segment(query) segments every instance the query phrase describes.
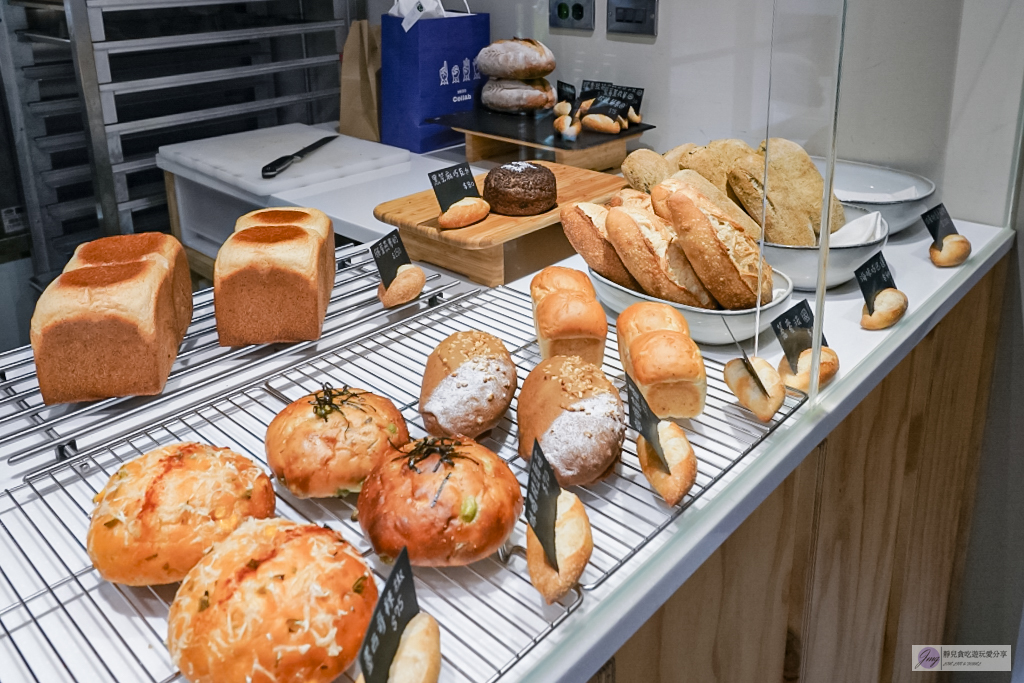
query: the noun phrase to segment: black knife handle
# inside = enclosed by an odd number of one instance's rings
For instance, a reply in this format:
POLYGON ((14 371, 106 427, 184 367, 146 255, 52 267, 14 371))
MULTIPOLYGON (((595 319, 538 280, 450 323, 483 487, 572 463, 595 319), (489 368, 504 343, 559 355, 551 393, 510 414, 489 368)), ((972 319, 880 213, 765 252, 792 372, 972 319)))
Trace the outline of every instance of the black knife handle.
POLYGON ((262 178, 269 179, 273 178, 291 166, 297 158, 292 155, 287 155, 279 158, 271 162, 262 168, 262 178))

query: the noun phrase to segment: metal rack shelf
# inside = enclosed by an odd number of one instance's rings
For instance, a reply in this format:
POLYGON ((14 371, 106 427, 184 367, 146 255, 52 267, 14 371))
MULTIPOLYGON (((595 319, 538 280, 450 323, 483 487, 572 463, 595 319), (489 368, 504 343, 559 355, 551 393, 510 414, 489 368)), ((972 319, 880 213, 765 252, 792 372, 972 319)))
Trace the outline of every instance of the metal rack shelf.
MULTIPOLYGON (((286 404, 318 388, 323 381, 362 387, 391 398, 407 419, 413 438, 424 434, 417 410, 419 381, 427 355, 444 337, 458 330, 479 329, 499 336, 512 351, 521 383, 539 359, 529 297, 505 288, 465 294, 282 370, 276 370, 241 387, 164 417, 137 416, 136 429, 83 450, 69 461, 27 477, 26 483, 0 494, 0 552, 11 558, 0 575, 0 657, 26 679, 48 680, 57 673, 75 680, 130 681, 178 681, 163 644, 167 611, 175 587, 132 588, 104 583, 92 568, 83 544, 94 495, 123 462, 166 443, 194 440, 232 448, 265 466, 263 440, 268 423, 286 404)), ((682 423, 698 457, 697 484, 681 504, 670 508, 652 492, 638 465, 631 431, 621 459, 607 479, 573 490, 585 504, 593 530, 594 553, 576 591, 549 607, 532 588, 520 550, 525 543, 525 523, 520 519, 503 553, 466 567, 413 569, 421 607, 437 619, 442 630, 442 681, 497 681, 585 600, 599 599, 593 591, 690 506, 701 500, 716 483, 805 401, 805 395, 791 392, 775 421, 764 426, 738 405, 720 378, 722 365, 708 360, 708 404, 702 416, 682 423)), ((336 528, 365 556, 380 583, 389 569, 376 557, 353 516, 356 497, 301 501, 279 487, 278 514, 336 528)), ((503 421, 480 441, 508 461, 522 487, 527 483, 527 467, 516 454, 515 402, 503 421)), ((604 371, 620 389, 624 379, 613 342, 606 345, 604 371)))

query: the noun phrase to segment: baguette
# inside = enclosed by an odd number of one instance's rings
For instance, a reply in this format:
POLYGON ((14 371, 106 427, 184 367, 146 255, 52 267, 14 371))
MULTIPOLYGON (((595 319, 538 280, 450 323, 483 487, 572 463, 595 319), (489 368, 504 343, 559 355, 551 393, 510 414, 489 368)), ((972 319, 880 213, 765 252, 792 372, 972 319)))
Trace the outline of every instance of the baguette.
POLYGON ((658 424, 658 436, 669 471, 665 472, 652 446, 640 434, 636 441, 638 459, 643 473, 656 492, 671 506, 677 505, 690 490, 695 482, 697 471, 697 459, 683 429, 676 423, 661 420, 658 424))
POLYGON ((748 409, 762 422, 769 422, 784 402, 786 390, 778 372, 765 360, 756 356, 749 359, 764 387, 768 393, 767 397, 757 386, 741 359, 732 359, 726 365, 723 373, 726 384, 737 398, 740 405, 748 409))
POLYGON ((625 207, 615 207, 608 212, 606 223, 608 237, 625 266, 648 294, 670 301, 696 307, 710 309, 716 307, 714 299, 698 277, 668 225, 661 219, 652 213, 625 207))
POLYGON ((527 525, 527 564, 531 582, 548 604, 552 604, 569 592, 578 581, 588 563, 593 550, 592 532, 584 505, 577 496, 563 489, 556 502, 555 538, 555 551, 558 567, 557 572, 548 562, 543 547, 533 529, 527 525))
POLYGON ((653 212, 653 208, 651 195, 646 192, 641 191, 630 188, 624 188, 611 198, 607 204, 608 209, 620 206, 641 209, 649 212, 653 212))
POLYGON ((490 205, 480 197, 465 197, 452 204, 438 217, 438 223, 441 229, 456 229, 466 227, 482 220, 487 217, 490 211, 490 205))
POLYGON ((628 155, 623 162, 621 168, 623 174, 629 182, 632 188, 646 193, 650 192, 652 187, 671 175, 673 170, 670 164, 660 155, 650 149, 637 149, 628 155))
POLYGON ((582 202, 563 206, 560 213, 563 230, 570 243, 593 270, 609 280, 629 289, 640 291, 640 285, 629 272, 607 237, 606 220, 608 209, 596 204, 582 202))
POLYGON ((603 114, 587 114, 582 117, 582 125, 584 129, 607 134, 617 134, 622 131, 618 122, 603 114))
POLYGON ((944 237, 942 250, 936 249, 932 243, 929 247, 929 256, 934 265, 938 267, 953 267, 962 264, 969 256, 971 252, 971 242, 961 234, 952 234, 944 237))
POLYGON ((894 288, 887 288, 877 293, 874 302, 874 313, 869 315, 866 303, 862 309, 861 328, 869 330, 881 330, 892 326, 902 318, 908 307, 908 299, 904 293, 894 288))
POLYGON ((654 212, 663 219, 671 222, 672 218, 668 206, 668 198, 676 192, 683 192, 700 208, 709 209, 716 208, 734 224, 755 240, 759 240, 761 236, 760 226, 738 205, 697 172, 690 170, 683 170, 674 174, 651 189, 651 201, 654 212))
POLYGON ((382 283, 378 283, 377 295, 384 308, 392 308, 409 302, 417 298, 421 293, 426 281, 426 276, 423 270, 417 266, 410 264, 404 264, 398 267, 396 276, 389 287, 385 289, 382 283))

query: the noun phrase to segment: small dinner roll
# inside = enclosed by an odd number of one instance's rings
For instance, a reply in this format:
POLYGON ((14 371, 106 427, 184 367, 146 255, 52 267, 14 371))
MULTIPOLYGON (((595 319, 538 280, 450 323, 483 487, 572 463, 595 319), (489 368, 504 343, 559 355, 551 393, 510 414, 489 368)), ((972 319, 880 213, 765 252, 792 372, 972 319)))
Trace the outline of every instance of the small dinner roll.
POLYGON ((618 134, 621 130, 620 126, 618 122, 603 114, 588 114, 582 117, 582 125, 584 129, 607 134, 618 134))
POLYGON ((571 113, 571 103, 567 101, 563 101, 556 104, 553 111, 556 117, 566 116, 571 113))
POLYGON ((555 539, 555 551, 558 567, 557 571, 549 564, 543 547, 533 529, 527 525, 527 563, 531 582, 548 604, 552 604, 569 592, 578 581, 590 558, 593 548, 592 533, 585 507, 575 494, 563 489, 556 502, 555 539))
MULTIPOLYGON (((421 611, 412 618, 403 630, 398 647, 389 669, 387 683, 437 683, 441 666, 440 633, 436 620, 428 614, 421 611)), ((366 683, 362 673, 357 678, 356 683, 366 683)))
POLYGON ((417 266, 410 264, 404 264, 399 267, 395 278, 389 287, 385 289, 382 282, 378 284, 377 295, 385 308, 392 308, 409 302, 417 298, 425 285, 426 276, 423 270, 417 266))
POLYGON ((578 119, 573 119, 566 115, 557 117, 553 124, 556 131, 560 134, 562 138, 568 141, 575 141, 582 129, 582 125, 578 119))
POLYGON ((866 303, 862 309, 861 327, 868 330, 879 330, 887 328, 899 321, 904 315, 908 307, 908 300, 906 295, 898 289, 888 288, 877 293, 874 302, 874 313, 869 315, 866 303))
POLYGON ((953 267, 961 264, 969 257, 972 248, 969 240, 961 234, 952 234, 944 237, 943 242, 943 246, 941 250, 936 249, 933 242, 929 247, 929 255, 933 264, 939 267, 953 267))
POLYGON ((630 122, 634 124, 638 124, 642 122, 642 116, 637 112, 636 112, 632 106, 630 106, 627 113, 627 117, 630 122))
POLYGON ((692 487, 696 479, 697 467, 697 459, 683 429, 673 422, 661 421, 658 425, 658 434, 666 462, 669 466, 669 472, 665 472, 652 446, 640 434, 637 439, 637 454, 643 473, 653 488, 670 506, 679 503, 692 487))
MULTIPOLYGON (((797 372, 793 372, 785 355, 781 359, 778 368, 779 375, 786 386, 805 392, 809 392, 812 349, 806 349, 799 356, 797 372)), ((835 377, 839 368, 839 360, 835 351, 828 347, 822 347, 820 359, 819 387, 824 387, 835 377)))
POLYGON ((759 388, 745 366, 742 358, 730 360, 726 365, 723 373, 726 384, 737 398, 740 405, 748 409, 762 422, 769 422, 784 402, 786 390, 779 374, 769 363, 760 357, 752 356, 750 362, 768 393, 767 397, 759 388))
POLYGON ((465 197, 452 204, 438 217, 438 223, 441 229, 456 229, 466 227, 482 220, 487 217, 490 211, 490 206, 487 201, 480 197, 465 197))
POLYGON ((576 118, 581 118, 585 116, 594 102, 595 98, 590 98, 590 99, 583 101, 580 105, 575 115, 576 118))

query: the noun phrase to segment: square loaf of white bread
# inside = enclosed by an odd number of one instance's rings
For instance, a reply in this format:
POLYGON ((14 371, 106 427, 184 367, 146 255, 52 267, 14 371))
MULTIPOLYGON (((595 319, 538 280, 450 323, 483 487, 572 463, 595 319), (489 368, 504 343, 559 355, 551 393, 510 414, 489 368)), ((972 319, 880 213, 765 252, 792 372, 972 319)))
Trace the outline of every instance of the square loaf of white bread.
POLYGON ((333 287, 335 268, 333 245, 333 229, 328 218, 316 209, 264 209, 245 215, 238 220, 235 230, 218 252, 214 275, 214 300, 219 341, 222 346, 312 340, 319 339, 333 287))
POLYGON ((174 304, 174 288, 171 268, 163 258, 153 258, 124 263, 73 268, 64 272, 47 287, 36 304, 30 332, 40 390, 46 404, 95 400, 119 396, 159 394, 164 387, 180 343, 180 319, 174 304))

